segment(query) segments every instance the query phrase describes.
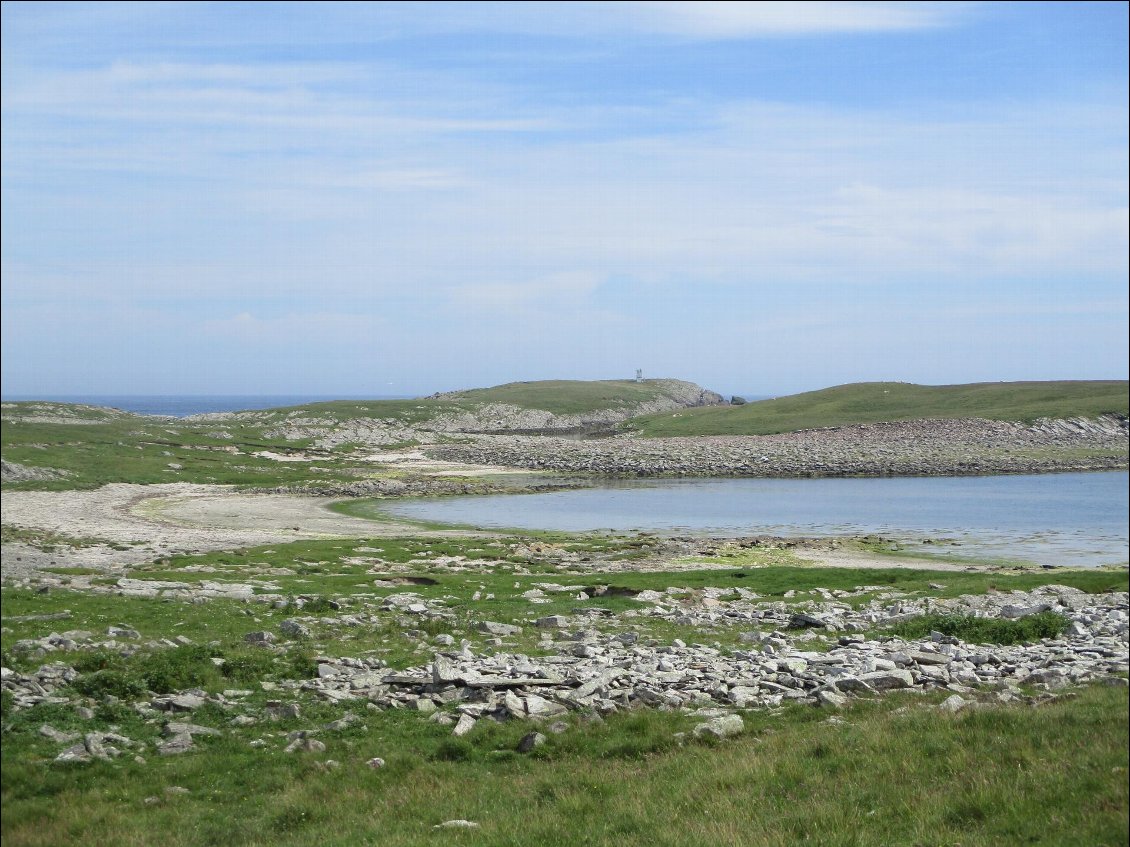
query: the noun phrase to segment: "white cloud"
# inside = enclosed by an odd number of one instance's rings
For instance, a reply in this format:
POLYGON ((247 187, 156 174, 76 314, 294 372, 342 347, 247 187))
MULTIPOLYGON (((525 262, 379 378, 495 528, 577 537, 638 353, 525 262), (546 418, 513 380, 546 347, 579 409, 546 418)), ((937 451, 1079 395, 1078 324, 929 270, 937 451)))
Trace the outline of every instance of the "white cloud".
POLYGON ((104 142, 124 130, 166 143, 171 132, 192 132, 176 141, 204 151, 216 144, 211 132, 232 144, 231 132, 252 149, 313 138, 324 147, 332 137, 336 149, 352 149, 373 137, 458 133, 540 132, 560 128, 540 117, 503 110, 487 87, 460 86, 460 90, 441 95, 434 75, 371 65, 288 63, 263 63, 245 66, 201 63, 157 63, 117 62, 105 68, 57 71, 5 83, 3 101, 7 137, 19 137, 23 125, 48 120, 99 122, 104 131, 89 137, 104 142), (280 136, 280 131, 299 135, 280 136))
MULTIPOLYGON (((83 298, 225 297, 303 297, 309 293, 371 299, 402 291, 439 298, 466 289, 466 301, 525 304, 591 292, 597 281, 616 274, 670 286, 703 279, 756 285, 833 279, 845 284, 960 274, 992 277, 1057 274, 1125 274, 1127 267, 1126 163, 1115 154, 1072 155, 1077 144, 1065 125, 1100 135, 1119 120, 1109 107, 1044 105, 1037 115, 1004 111, 952 120, 761 103, 706 108, 699 131, 594 140, 541 138, 536 145, 505 140, 472 143, 435 133, 409 137, 392 130, 342 140, 335 129, 298 136, 274 133, 193 133, 184 148, 166 147, 167 137, 124 134, 104 149, 96 140, 63 150, 46 140, 37 151, 6 154, 5 180, 25 172, 57 180, 21 202, 25 223, 10 222, 9 255, 17 258, 22 239, 53 239, 69 248, 54 252, 55 273, 40 267, 5 275, 7 293, 80 290, 83 298)), ((547 123, 569 123, 569 109, 544 110, 547 123)), ((612 116, 587 113, 594 122, 615 123, 612 116)))
POLYGON ((699 0, 690 2, 643 2, 622 4, 632 9, 629 24, 646 31, 711 39, 901 31, 933 28, 951 24, 969 11, 970 3, 854 2, 822 2, 818 0, 731 2, 709 2, 699 0))
POLYGON ((264 45, 292 47, 298 32, 305 45, 354 47, 360 39, 378 44, 398 38, 434 35, 474 36, 479 33, 584 38, 641 34, 687 41, 912 31, 956 25, 985 3, 964 2, 874 2, 814 0, 765 0, 720 2, 569 2, 287 3, 270 5, 249 25, 247 14, 236 5, 226 9, 203 3, 4 3, 5 57, 19 58, 30 53, 70 58, 79 50, 96 57, 105 46, 90 35, 98 32, 111 45, 122 41, 145 44, 150 53, 161 55, 172 45, 184 45, 185 33, 191 33, 193 47, 204 50, 264 45))

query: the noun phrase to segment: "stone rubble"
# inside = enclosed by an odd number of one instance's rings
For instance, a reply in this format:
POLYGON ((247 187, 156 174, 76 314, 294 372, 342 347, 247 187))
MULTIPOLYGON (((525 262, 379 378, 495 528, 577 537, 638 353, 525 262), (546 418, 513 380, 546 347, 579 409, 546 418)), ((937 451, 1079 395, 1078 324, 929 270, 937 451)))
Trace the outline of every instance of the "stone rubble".
POLYGON ((12 705, 14 709, 21 709, 44 703, 64 704, 68 702, 68 698, 56 695, 57 690, 68 685, 79 676, 78 671, 66 664, 59 662, 42 665, 34 672, 27 674, 18 673, 9 668, 3 668, 2 676, 2 687, 13 695, 12 705))
MULTIPOLYGON (((779 629, 749 634, 749 648, 729 652, 701 644, 641 644, 630 632, 607 637, 592 629, 553 632, 556 655, 534 657, 517 654, 473 655, 469 650, 436 653, 430 665, 396 672, 382 671, 379 660, 343 659, 333 665, 335 672, 310 680, 288 683, 335 701, 367 700, 381 708, 435 709, 454 705, 459 718, 453 734, 466 735, 480 718, 549 721, 574 710, 606 714, 639 706, 679 710, 713 705, 739 709, 776 707, 788 701, 836 707, 856 696, 872 696, 893 690, 948 690, 960 695, 987 688, 1005 698, 1017 696, 1020 684, 1047 690, 1128 673, 1128 601, 1126 592, 1092 596, 1065 586, 1046 586, 1033 592, 961 597, 950 600, 905 600, 878 609, 876 601, 858 609, 833 602, 815 605, 821 612, 808 614, 837 639, 828 650, 803 649, 811 639, 779 629), (1016 646, 966 644, 938 632, 918 641, 886 636, 871 640, 855 632, 932 611, 1005 617, 1052 608, 1071 619, 1071 627, 1062 637, 1016 646)), ((760 607, 739 600, 733 614, 774 627, 794 614, 772 603, 760 607)), ((702 606, 699 615, 727 615, 727 606, 702 606)), ((689 615, 656 603, 659 615, 689 615)))
POLYGON ((108 761, 119 756, 124 752, 119 747, 138 747, 138 743, 122 735, 112 732, 105 733, 97 732, 90 732, 85 734, 82 741, 77 743, 58 754, 54 760, 58 762, 86 762, 96 759, 108 761))
MULTIPOLYGON (((755 592, 740 588, 723 589, 709 588, 697 589, 670 587, 665 592, 647 591, 638 593, 634 599, 651 604, 636 613, 637 617, 656 617, 681 625, 697 627, 749 625, 764 629, 794 630, 811 629, 832 632, 859 632, 904 621, 926 613, 973 615, 992 618, 1016 619, 1046 611, 1076 612, 1093 603, 1118 602, 1109 595, 1091 595, 1069 586, 1046 585, 1029 592, 994 593, 983 595, 964 595, 954 599, 915 598, 882 586, 859 586, 853 592, 812 589, 824 602, 763 602, 755 592), (876 592, 876 598, 856 609, 842 600, 876 592), (685 599, 697 596, 697 602, 688 605, 685 599)), ((747 633, 745 639, 763 644, 768 637, 761 633, 747 633)), ((1081 633, 1085 630, 1084 623, 1072 622, 1081 633)), ((789 591, 785 596, 795 601, 799 595, 789 591)))
POLYGON ((556 473, 588 473, 619 476, 722 476, 789 477, 859 475, 958 475, 1126 468, 1128 425, 1124 416, 1108 415, 1096 419, 1044 420, 1031 424, 979 419, 905 421, 832 427, 761 436, 713 436, 641 438, 628 435, 584 440, 509 434, 473 435, 454 443, 437 443, 425 449, 427 456, 444 461, 525 468, 556 473), (1097 451, 1093 457, 1081 458, 1076 450, 1064 448, 1087 448, 1097 451))
MULTIPOLYGON (((502 652, 476 654, 465 641, 457 651, 452 638, 431 641, 439 649, 427 665, 392 671, 381 658, 316 656, 317 674, 311 679, 262 683, 264 690, 308 692, 334 703, 364 702, 369 709, 411 709, 464 737, 482 720, 523 720, 539 726, 524 737, 519 749, 527 753, 546 741, 541 731, 560 732, 570 712, 595 717, 633 708, 679 709, 701 719, 693 734, 721 739, 742 732, 742 720, 733 710, 774 708, 788 702, 838 709, 855 697, 871 697, 894 691, 949 691, 939 710, 952 713, 975 707, 987 696, 998 702, 1024 701, 1020 685, 1048 692, 1096 680, 1124 686, 1130 667, 1130 599, 1126 593, 1089 594, 1064 585, 1047 585, 1028 591, 1001 592, 944 599, 908 596, 884 586, 858 586, 852 591, 818 589, 791 593, 794 603, 768 601, 743 588, 671 588, 634 594, 640 609, 622 612, 618 623, 652 617, 699 629, 748 627, 733 650, 675 639, 664 645, 630 630, 609 635, 598 628, 609 623, 610 612, 596 607, 537 621, 544 656, 502 652), (864 635, 929 612, 1013 620, 1047 611, 1059 613, 1071 622, 1061 637, 1013 646, 970 644, 936 632, 920 639, 864 635), (874 598, 856 607, 844 601, 867 594, 874 598)), ((296 720, 301 714, 297 701, 272 700, 250 716, 240 700, 253 692, 233 689, 216 695, 190 688, 133 704, 139 713, 161 723, 163 738, 153 743, 159 756, 179 755, 194 750, 197 737, 223 735, 222 731, 184 718, 207 705, 238 713, 228 723, 238 727, 253 725, 260 719, 296 720)), ((0 674, 16 710, 43 703, 76 705, 80 717, 94 714, 62 690, 79 676, 72 666, 53 661, 26 675, 5 667, 0 674)), ((61 762, 108 760, 139 744, 115 733, 64 733, 44 723, 39 734, 66 748, 55 757, 61 762)), ((315 733, 346 730, 362 721, 354 712, 316 728, 288 734, 286 752, 325 752, 315 733)), ((77 630, 38 639, 29 646, 70 649, 96 641, 91 633, 77 630)), ((479 628, 496 642, 522 632, 520 625, 486 621, 479 628)), ((115 644, 132 651, 141 635, 116 624, 107 629, 115 644)), ((384 600, 390 609, 411 613, 420 596, 400 593, 384 600)), ((544 584, 542 591, 573 590, 583 586, 544 584)))

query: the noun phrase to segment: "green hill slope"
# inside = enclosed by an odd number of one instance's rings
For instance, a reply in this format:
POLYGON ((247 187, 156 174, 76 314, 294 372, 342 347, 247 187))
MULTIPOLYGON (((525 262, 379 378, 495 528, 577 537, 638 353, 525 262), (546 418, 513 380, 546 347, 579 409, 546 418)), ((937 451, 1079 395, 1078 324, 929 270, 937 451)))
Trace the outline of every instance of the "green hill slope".
POLYGON ((441 395, 436 399, 472 403, 503 403, 529 409, 545 410, 555 414, 579 414, 606 409, 613 409, 650 402, 670 394, 668 384, 673 380, 652 380, 637 382, 630 380, 580 381, 570 380, 546 380, 533 382, 515 382, 489 388, 465 390, 441 395))
POLYGON ((1127 381, 1059 381, 1051 382, 1011 382, 934 386, 889 382, 851 384, 732 407, 712 407, 689 409, 632 418, 624 426, 646 437, 771 434, 812 428, 915 419, 983 418, 1002 420, 1031 421, 1040 418, 1093 417, 1104 414, 1127 414, 1130 409, 1130 393, 1127 381))
POLYGON ((656 379, 637 382, 633 380, 605 380, 601 381, 551 380, 510 383, 492 387, 463 390, 406 400, 334 401, 241 414, 265 422, 290 416, 297 412, 342 421, 367 418, 387 420, 407 425, 425 424, 438 416, 462 412, 472 415, 488 406, 505 405, 525 410, 544 411, 556 416, 581 415, 606 411, 619 412, 625 418, 648 404, 687 406, 702 402, 721 402, 721 398, 692 383, 670 379, 656 379))
POLYGON ((113 409, 33 401, 3 403, 0 433, 0 481, 4 488, 56 490, 94 487, 110 482, 156 483, 175 482, 236 484, 268 487, 356 480, 348 455, 351 445, 419 444, 420 430, 450 432, 566 429, 586 425, 611 426, 642 412, 679 409, 702 402, 722 402, 720 397, 690 382, 660 379, 637 382, 627 380, 522 382, 405 400, 337 401, 282 408, 211 414, 182 419, 141 416, 113 409), (318 452, 318 463, 277 461, 272 454, 287 454, 309 448, 318 452))

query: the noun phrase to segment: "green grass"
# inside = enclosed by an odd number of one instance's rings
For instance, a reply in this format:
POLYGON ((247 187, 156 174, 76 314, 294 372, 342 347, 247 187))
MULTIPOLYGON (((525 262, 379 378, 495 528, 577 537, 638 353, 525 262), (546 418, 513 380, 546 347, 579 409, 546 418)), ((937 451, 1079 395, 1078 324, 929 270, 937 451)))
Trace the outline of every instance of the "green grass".
POLYGON ((1055 638, 1062 634, 1071 622, 1060 613, 1043 612, 1015 620, 977 617, 972 615, 947 615, 929 614, 893 625, 886 631, 906 639, 917 639, 925 637, 935 631, 958 638, 968 643, 1012 645, 1036 642, 1046 638, 1055 638))
MULTIPOLYGON (((4 718, 2 831, 7 845, 292 845, 425 845, 430 844, 645 845, 782 847, 799 843, 830 845, 1113 845, 1127 843, 1127 691, 1098 686, 1044 706, 992 707, 950 715, 925 707, 940 696, 861 701, 844 711, 842 724, 824 723, 825 713, 805 706, 746 716, 747 733, 722 744, 678 743, 674 735, 695 723, 677 714, 650 711, 617 715, 600 724, 578 723, 527 757, 514 752, 527 724, 482 725, 462 741, 418 716, 398 712, 364 713, 364 726, 319 736, 328 746, 326 754, 283 754, 285 724, 228 732, 225 738, 200 740, 199 751, 167 760, 148 753, 143 765, 126 756, 114 762, 62 767, 49 761, 59 747, 36 734, 41 722, 79 731, 93 725, 51 706, 4 718), (434 825, 455 818, 474 820, 480 827, 467 831, 433 830, 434 825), (373 770, 364 764, 373 755, 386 759, 385 767, 373 770), (267 748, 251 749, 250 738, 268 737, 267 748), (329 770, 320 764, 331 757, 339 766, 329 770), (165 793, 173 785, 188 793, 165 793)), ((126 711, 103 710, 129 737, 149 741, 157 731, 126 711)), ((311 706, 305 725, 330 719, 341 707, 311 706)))
POLYGON ((772 434, 814 428, 892 421, 941 418, 982 418, 1031 422, 1039 418, 1093 417, 1105 414, 1129 414, 1130 394, 1127 381, 1054 381, 1045 382, 1011 382, 934 386, 892 382, 857 383, 731 407, 704 407, 637 417, 624 426, 648 437, 772 434))
POLYGON ((270 651, 238 644, 227 648, 191 644, 151 651, 141 651, 128 656, 104 650, 79 655, 72 665, 83 674, 73 683, 74 690, 99 700, 108 694, 121 698, 140 697, 149 691, 163 694, 198 687, 213 693, 239 685, 257 685, 261 679, 301 679, 313 676, 317 668, 302 649, 278 657, 270 651), (223 660, 218 665, 214 659, 223 660))
POLYGON ((662 380, 648 380, 639 383, 629 380, 581 381, 569 380, 549 380, 510 383, 490 388, 457 392, 455 396, 460 399, 480 403, 506 403, 524 408, 545 410, 557 414, 579 414, 606 409, 616 409, 657 399, 665 394, 662 380))
POLYGON ((357 479, 349 470, 348 458, 328 453, 311 462, 280 462, 251 454, 261 451, 290 451, 302 444, 264 437, 260 428, 203 423, 166 422, 133 415, 123 415, 82 425, 21 420, 21 415, 4 423, 0 436, 4 459, 34 467, 44 467, 65 471, 68 475, 60 479, 3 483, 5 489, 58 490, 91 488, 116 481, 145 484, 176 482, 212 483, 267 487, 288 484, 319 483, 357 479), (210 434, 221 429, 231 434, 231 439, 210 434))

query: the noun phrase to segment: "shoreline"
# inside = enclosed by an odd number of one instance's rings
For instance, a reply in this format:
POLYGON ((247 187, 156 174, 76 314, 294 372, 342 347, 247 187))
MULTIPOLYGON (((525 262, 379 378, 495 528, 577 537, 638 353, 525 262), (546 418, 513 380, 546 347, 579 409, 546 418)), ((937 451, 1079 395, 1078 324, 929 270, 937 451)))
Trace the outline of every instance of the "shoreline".
POLYGON ((339 509, 341 504, 356 501, 292 493, 248 493, 221 486, 180 483, 154 486, 111 484, 92 491, 5 491, 2 495, 5 525, 58 542, 38 546, 23 540, 5 542, 0 549, 0 579, 25 579, 52 567, 79 566, 113 573, 179 553, 195 553, 306 540, 409 537, 438 538, 559 535, 564 536, 634 535, 658 541, 666 549, 665 561, 670 564, 676 551, 706 546, 785 549, 818 567, 894 568, 1004 572, 1031 570, 1094 570, 1090 567, 1053 566, 945 557, 854 549, 849 546, 878 538, 874 534, 851 536, 722 535, 717 533, 657 532, 639 530, 604 533, 440 525, 392 516, 372 518, 354 516, 339 509), (80 539, 79 546, 68 546, 67 539, 80 539))

